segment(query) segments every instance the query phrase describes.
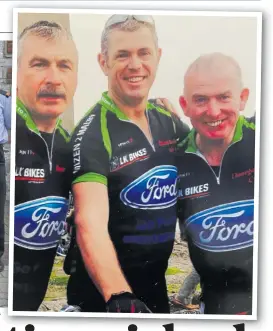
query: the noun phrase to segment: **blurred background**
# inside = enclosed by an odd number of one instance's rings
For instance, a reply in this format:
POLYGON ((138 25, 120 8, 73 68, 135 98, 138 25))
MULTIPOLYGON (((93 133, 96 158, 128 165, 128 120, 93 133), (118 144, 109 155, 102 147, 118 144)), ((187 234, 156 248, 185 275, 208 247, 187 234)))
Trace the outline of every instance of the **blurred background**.
POLYGON ((12 48, 13 42, 11 41, 0 41, 0 89, 4 90, 8 92, 11 92, 12 74, 12 48))

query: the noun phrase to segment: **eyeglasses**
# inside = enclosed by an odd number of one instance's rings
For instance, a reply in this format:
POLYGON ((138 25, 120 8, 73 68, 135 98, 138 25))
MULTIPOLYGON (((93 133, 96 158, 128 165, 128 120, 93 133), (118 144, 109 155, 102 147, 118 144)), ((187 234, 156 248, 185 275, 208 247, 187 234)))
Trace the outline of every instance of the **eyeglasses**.
POLYGON ((116 14, 118 15, 112 15, 107 21, 105 25, 105 29, 109 28, 111 26, 119 23, 123 23, 129 19, 135 19, 136 21, 148 23, 152 25, 155 25, 153 17, 148 15, 122 15, 116 14))

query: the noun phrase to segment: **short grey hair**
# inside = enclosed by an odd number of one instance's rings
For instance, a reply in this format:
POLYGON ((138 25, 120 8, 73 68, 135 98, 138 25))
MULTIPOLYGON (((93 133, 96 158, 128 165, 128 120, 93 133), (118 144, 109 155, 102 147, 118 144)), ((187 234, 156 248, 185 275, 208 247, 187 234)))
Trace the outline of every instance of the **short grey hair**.
POLYGON ((22 46, 25 39, 29 36, 35 36, 43 38, 47 40, 53 40, 64 36, 69 40, 73 40, 72 34, 60 24, 55 22, 51 22, 44 20, 40 20, 42 21, 38 21, 33 24, 28 26, 23 30, 19 36, 18 41, 18 48, 17 59, 18 63, 21 56, 23 47, 22 46))
POLYGON ((148 28, 151 32, 154 39, 155 45, 157 48, 158 46, 158 39, 156 31, 155 26, 147 22, 144 22, 136 20, 133 16, 131 18, 129 15, 127 20, 123 22, 114 24, 104 29, 101 36, 101 53, 105 56, 109 55, 108 54, 108 48, 109 34, 114 30, 130 32, 132 32, 136 31, 142 27, 144 27, 148 28))

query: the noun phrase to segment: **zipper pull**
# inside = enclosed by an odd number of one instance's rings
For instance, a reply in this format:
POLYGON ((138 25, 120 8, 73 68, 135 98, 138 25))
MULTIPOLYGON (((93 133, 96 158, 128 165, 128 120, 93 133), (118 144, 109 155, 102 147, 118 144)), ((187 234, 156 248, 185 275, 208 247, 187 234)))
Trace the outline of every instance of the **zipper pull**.
POLYGON ((219 186, 220 182, 220 179, 217 175, 216 180, 217 178, 217 183, 219 186))

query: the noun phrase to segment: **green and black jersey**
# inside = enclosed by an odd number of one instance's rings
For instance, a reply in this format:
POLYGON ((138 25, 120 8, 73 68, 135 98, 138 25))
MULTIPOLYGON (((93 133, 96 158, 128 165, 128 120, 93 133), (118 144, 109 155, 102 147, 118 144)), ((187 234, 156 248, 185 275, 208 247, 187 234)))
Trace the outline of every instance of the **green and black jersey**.
POLYGON ((175 154, 177 143, 185 138, 189 131, 185 127, 180 120, 161 107, 148 103, 146 113, 153 141, 149 142, 140 128, 126 117, 124 113, 114 104, 105 91, 100 100, 83 118, 72 135, 73 153, 73 184, 81 182, 97 182, 108 186, 110 211, 109 222, 109 232, 117 252, 122 267, 136 267, 140 265, 168 260, 173 246, 176 221, 176 212, 177 192, 176 188, 177 174, 177 169, 175 165, 175 154))
POLYGON ((37 310, 43 299, 45 294, 60 237, 64 233, 70 185, 69 181, 67 164, 69 152, 68 148, 69 134, 62 128, 60 119, 57 123, 53 133, 44 133, 40 132, 31 117, 29 112, 20 100, 17 100, 16 141, 15 180, 14 239, 14 291, 13 310, 37 310))
POLYGON ((196 131, 192 130, 188 136, 180 146, 178 153, 177 163, 179 175, 178 188, 179 219, 182 223, 187 235, 190 255, 193 264, 201 278, 205 306, 208 313, 228 314, 251 313, 253 253, 253 234, 255 230, 254 217, 254 191, 255 135, 255 124, 244 117, 240 116, 237 123, 232 143, 226 151, 219 167, 211 167, 198 149, 195 142, 196 131))

